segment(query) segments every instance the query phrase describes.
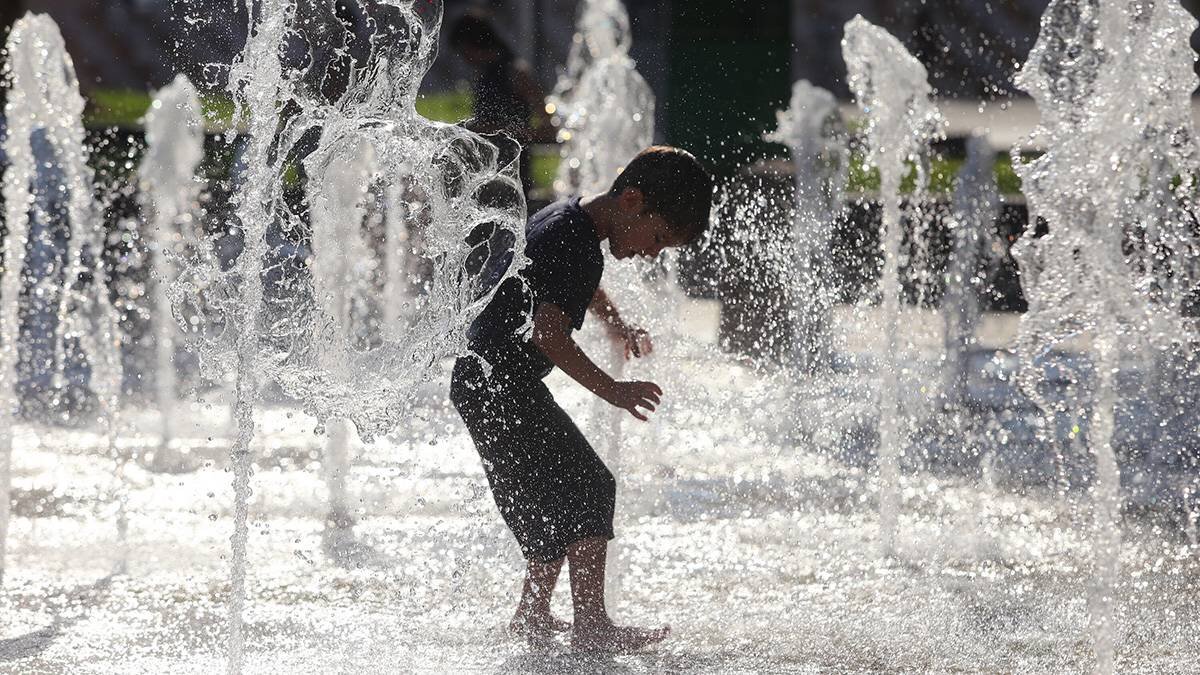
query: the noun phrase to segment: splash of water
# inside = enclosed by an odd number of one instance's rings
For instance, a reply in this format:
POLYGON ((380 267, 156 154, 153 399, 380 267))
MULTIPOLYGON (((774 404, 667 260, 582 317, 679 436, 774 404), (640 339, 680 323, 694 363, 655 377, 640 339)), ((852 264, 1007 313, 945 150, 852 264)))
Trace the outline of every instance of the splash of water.
POLYGON ((199 242, 189 220, 199 195, 200 184, 194 175, 204 156, 204 124, 198 92, 185 76, 180 75, 156 94, 144 121, 147 147, 138 175, 143 210, 150 224, 143 236, 153 257, 155 312, 153 323, 156 363, 155 388, 161 424, 160 450, 155 456, 156 465, 161 463, 174 435, 172 422, 176 415, 176 372, 174 356, 178 330, 174 324, 166 286, 176 277, 175 260, 182 255, 185 247, 195 249, 199 242))
POLYGON ((902 208, 901 185, 910 161, 917 165, 917 201, 929 174, 923 169, 929 141, 935 136, 941 124, 940 114, 931 100, 932 91, 925 68, 888 32, 857 16, 846 24, 842 49, 848 70, 848 83, 867 120, 865 132, 869 163, 879 169, 881 180, 882 220, 884 263, 881 286, 886 341, 880 395, 879 423, 880 523, 882 551, 892 553, 900 506, 899 483, 899 461, 905 443, 900 427, 898 322, 901 286, 899 273, 902 237, 901 224, 902 208))
POLYGON ((970 352, 976 341, 976 331, 981 314, 980 297, 985 281, 980 272, 992 255, 994 239, 994 225, 999 212, 1000 200, 994 170, 995 153, 986 137, 975 136, 968 140, 966 160, 958 175, 953 200, 951 246, 946 288, 942 303, 945 332, 946 362, 944 395, 947 405, 958 406, 967 402, 970 352))
POLYGON ((814 374, 828 370, 832 360, 830 312, 834 303, 834 290, 831 286, 828 266, 832 229, 844 206, 844 195, 850 165, 846 134, 833 94, 802 79, 794 84, 789 109, 777 112, 777 128, 766 135, 766 140, 786 145, 791 151, 795 174, 796 212, 793 221, 793 238, 797 269, 795 276, 795 365, 802 372, 814 374))
MULTIPOLYGON (((63 334, 57 342, 57 363, 60 373, 65 361, 63 344, 67 335, 77 336, 91 367, 91 387, 98 400, 110 457, 117 461, 116 436, 121 371, 117 314, 110 297, 103 255, 105 239, 104 223, 92 200, 93 174, 87 163, 82 117, 84 106, 72 62, 56 24, 48 16, 29 14, 17 21, 9 35, 7 77, 10 90, 6 112, 9 132, 4 145, 10 164, 5 176, 6 221, 9 231, 5 251, 6 265, 0 287, 0 343, 5 361, 0 369, 0 504, 0 574, 9 516, 12 433, 19 405, 15 390, 19 332, 18 308, 29 228, 29 215, 35 199, 31 186, 38 173, 31 139, 42 133, 62 177, 65 196, 65 213, 70 226, 67 260, 69 266, 59 308, 59 325, 63 334), (90 285, 81 280, 84 275, 92 276, 90 285)), ((123 535, 123 515, 118 516, 119 534, 123 535)))
POLYGON ((196 316, 204 327, 195 343, 207 372, 236 371, 237 438, 232 449, 235 499, 230 608, 229 671, 238 672, 243 663, 242 615, 246 592, 246 522, 252 470, 250 451, 259 378, 272 381, 321 421, 349 420, 367 442, 407 420, 417 385, 440 375, 444 360, 467 352, 466 328, 486 306, 499 283, 515 274, 523 263, 525 208, 511 148, 502 149, 463 128, 426 121, 414 109, 420 83, 435 57, 442 10, 440 2, 380 2, 367 7, 372 30, 369 55, 349 67, 346 90, 332 99, 316 82, 324 82, 328 64, 314 58, 285 63, 278 45, 305 35, 291 2, 245 3, 251 25, 246 46, 230 70, 230 84, 248 140, 242 160, 246 171, 236 201, 236 224, 244 243, 231 270, 203 261, 187 268, 170 290, 178 313, 196 316), (338 227, 335 213, 344 176, 337 167, 356 167, 366 152, 373 156, 373 175, 361 185, 405 186, 411 198, 405 228, 420 231, 421 256, 430 270, 405 327, 386 326, 366 344, 343 320, 348 297, 332 292, 363 247, 336 238, 362 222, 351 217, 338 227), (294 206, 290 191, 307 176, 311 219, 294 206), (315 270, 293 255, 307 239, 313 241, 315 270), (483 269, 496 272, 498 278, 481 279, 483 269))
POLYGON ((1022 385, 1039 400, 1039 356, 1068 337, 1090 332, 1096 375, 1088 440, 1096 465, 1094 488, 1095 574, 1089 600, 1093 643, 1099 672, 1115 672, 1117 640, 1115 588, 1119 577, 1121 478, 1113 441, 1121 350, 1160 348, 1189 334, 1181 313, 1183 299, 1196 282, 1195 264, 1200 244, 1189 219, 1197 156, 1190 98, 1197 85, 1189 39, 1197 22, 1175 1, 1054 0, 1046 10, 1039 39, 1015 82, 1037 101, 1042 120, 1030 140, 1047 151, 1027 164, 1013 160, 1030 203, 1031 217, 1045 218, 1050 232, 1039 239, 1027 234, 1014 250, 1022 271, 1022 285, 1030 307, 1022 319, 1018 342, 1023 358, 1022 385))

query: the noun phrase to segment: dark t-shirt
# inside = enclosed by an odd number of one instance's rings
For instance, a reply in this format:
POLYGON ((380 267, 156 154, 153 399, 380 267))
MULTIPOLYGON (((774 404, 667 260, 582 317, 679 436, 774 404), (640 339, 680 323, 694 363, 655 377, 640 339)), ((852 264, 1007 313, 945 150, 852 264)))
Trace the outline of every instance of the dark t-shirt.
MULTIPOLYGON (((580 329, 603 274, 604 259, 594 221, 580 206, 580 199, 576 197, 551 204, 531 217, 526 226, 526 254, 531 262, 519 274, 524 283, 511 277, 501 285, 492 300, 467 331, 471 347, 494 366, 544 377, 554 367, 549 359, 519 331, 538 304, 545 302, 555 304, 570 318, 572 329, 580 329)), ((484 271, 484 284, 495 284, 511 262, 511 254, 497 260, 495 267, 484 271)))

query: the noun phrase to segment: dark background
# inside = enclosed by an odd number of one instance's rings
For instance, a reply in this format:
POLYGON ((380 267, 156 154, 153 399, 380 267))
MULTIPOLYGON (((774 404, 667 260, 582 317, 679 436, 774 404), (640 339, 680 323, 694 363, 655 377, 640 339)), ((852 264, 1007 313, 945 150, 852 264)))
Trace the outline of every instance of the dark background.
MULTIPOLYGON (((1045 0, 625 0, 634 28, 634 58, 659 97, 659 139, 691 148, 717 166, 733 166, 762 149, 761 133, 772 123, 774 111, 786 103, 792 81, 805 78, 847 99, 840 45, 843 24, 858 12, 899 36, 929 69, 931 80, 941 97, 990 99, 1012 97, 1011 77, 1034 43, 1045 0)), ((5 0, 0 18, 5 28, 26 11, 49 12, 61 25, 86 93, 97 88, 150 90, 166 83, 179 71, 201 86, 222 87, 225 68, 244 42, 245 18, 241 0, 5 0)), ((505 33, 549 90, 566 59, 578 0, 446 0, 447 23, 471 4, 489 6, 504 24, 505 33)), ((424 84, 428 93, 464 88, 471 72, 446 48, 424 84)), ((357 0, 299 0, 301 16, 319 17, 321 4, 357 0)), ((314 18, 305 23, 314 34, 333 29, 314 18)), ((1196 13, 1200 0, 1184 0, 1183 4, 1196 13)))

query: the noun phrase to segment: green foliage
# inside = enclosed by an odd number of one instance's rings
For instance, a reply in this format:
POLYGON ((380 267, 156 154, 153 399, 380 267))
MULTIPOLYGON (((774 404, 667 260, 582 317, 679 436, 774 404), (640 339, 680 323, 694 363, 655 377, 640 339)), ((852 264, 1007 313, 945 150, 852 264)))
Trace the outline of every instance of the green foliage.
MULTIPOLYGON (((147 92, 128 90, 101 89, 90 92, 84 118, 85 125, 89 127, 105 127, 138 128, 152 101, 152 96, 147 92)), ((451 123, 471 117, 471 97, 469 92, 457 91, 443 94, 420 96, 416 103, 417 111, 426 118, 437 121, 451 123)), ((223 92, 208 92, 201 95, 202 110, 206 123, 210 129, 222 129, 230 126, 234 117, 235 107, 231 98, 223 92)))
POLYGON ((1000 193, 1007 195, 1021 194, 1021 180, 1014 171, 1011 158, 1008 154, 1003 154, 997 160, 995 169, 1000 193))
POLYGON ((534 153, 531 159, 531 171, 534 184, 536 188, 549 190, 553 188, 553 184, 561 159, 559 153, 534 153))
POLYGON ((123 90, 95 90, 89 96, 84 116, 84 124, 89 127, 111 127, 134 128, 140 125, 140 121, 151 104, 151 97, 146 92, 123 90))
POLYGON ((419 114, 428 119, 446 123, 454 123, 469 118, 472 114, 472 97, 470 92, 460 90, 446 93, 418 96, 416 103, 416 108, 419 114))
MULTIPOLYGON (((113 127, 136 130, 151 103, 151 95, 138 91, 102 89, 91 92, 85 114, 85 125, 91 128, 113 127)), ((419 95, 416 104, 417 111, 427 119, 447 123, 454 123, 469 118, 472 113, 472 98, 469 91, 459 90, 445 93, 419 95)), ((201 95, 203 114, 209 130, 227 129, 233 122, 235 107, 233 101, 224 92, 209 92, 201 95)), ((935 194, 947 194, 953 192, 955 179, 963 163, 963 159, 939 157, 931 162, 930 191, 935 194)), ((878 170, 867 165, 862 153, 855 153, 851 160, 848 188, 851 192, 873 192, 879 190, 880 180, 878 170)), ((540 189, 551 189, 560 159, 558 152, 534 152, 531 167, 535 186, 540 189)), ((1020 194, 1021 183, 1013 168, 1011 158, 1006 154, 1000 154, 996 160, 995 171, 1000 192, 1007 195, 1020 194)), ((915 170, 911 165, 902 184, 902 193, 911 193, 915 182, 915 170)), ((290 167, 283 178, 291 185, 300 185, 301 179, 295 169, 290 167)))
MULTIPOLYGON (((962 158, 937 157, 930 162, 929 191, 934 194, 948 194, 954 191, 956 178, 964 163, 962 158)), ((863 154, 856 153, 852 156, 847 189, 852 192, 874 192, 880 189, 880 175, 878 169, 867 164, 863 154)), ((1013 195, 1020 193, 1020 180, 1013 170, 1010 158, 1006 155, 999 155, 995 164, 995 172, 999 189, 1002 194, 1013 195)), ((910 163, 906 175, 901 184, 901 192, 906 195, 914 190, 916 175, 915 166, 910 163)))

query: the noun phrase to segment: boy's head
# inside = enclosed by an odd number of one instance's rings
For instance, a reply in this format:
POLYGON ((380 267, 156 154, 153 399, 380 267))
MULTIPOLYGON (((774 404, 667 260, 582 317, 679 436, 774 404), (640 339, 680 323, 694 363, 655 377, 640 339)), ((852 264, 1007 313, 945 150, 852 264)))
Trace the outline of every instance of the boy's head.
POLYGON ((615 180, 608 195, 616 200, 617 214, 610 237, 610 248, 615 258, 621 259, 639 255, 654 258, 665 248, 683 246, 697 240, 708 227, 713 189, 713 179, 693 155, 681 149, 665 146, 653 146, 639 153, 622 171, 615 180))

